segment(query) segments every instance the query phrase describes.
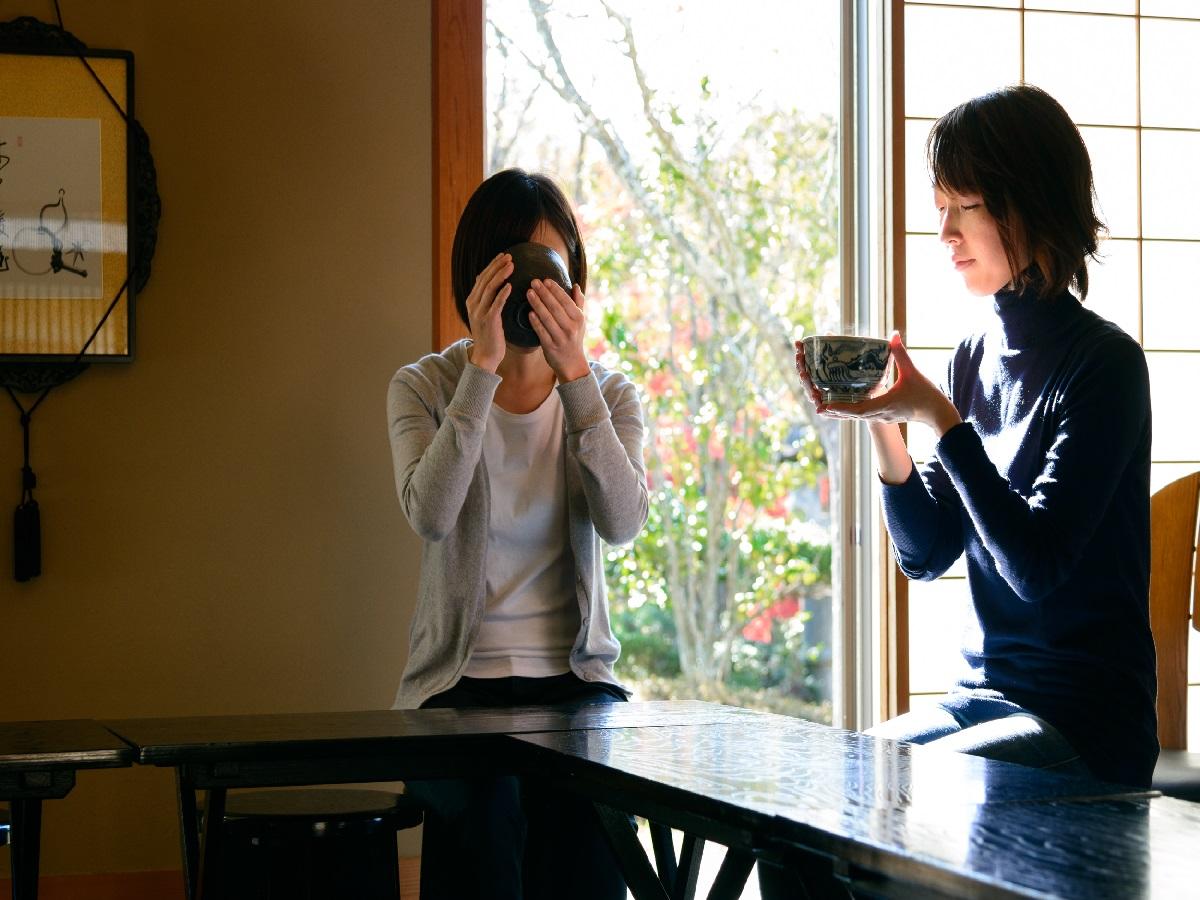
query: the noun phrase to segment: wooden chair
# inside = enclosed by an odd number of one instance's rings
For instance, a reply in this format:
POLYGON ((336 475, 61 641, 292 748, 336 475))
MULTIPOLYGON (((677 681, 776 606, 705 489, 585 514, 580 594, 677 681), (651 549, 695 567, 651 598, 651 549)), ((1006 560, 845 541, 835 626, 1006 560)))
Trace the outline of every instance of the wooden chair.
POLYGON ((1156 492, 1151 499, 1151 557, 1150 612, 1157 657, 1158 692, 1157 703, 1159 741, 1162 749, 1154 774, 1153 787, 1169 795, 1190 800, 1200 800, 1200 753, 1187 753, 1187 671, 1189 626, 1200 631, 1200 580, 1193 575, 1197 548, 1197 513, 1200 506, 1200 471, 1175 481, 1156 492))

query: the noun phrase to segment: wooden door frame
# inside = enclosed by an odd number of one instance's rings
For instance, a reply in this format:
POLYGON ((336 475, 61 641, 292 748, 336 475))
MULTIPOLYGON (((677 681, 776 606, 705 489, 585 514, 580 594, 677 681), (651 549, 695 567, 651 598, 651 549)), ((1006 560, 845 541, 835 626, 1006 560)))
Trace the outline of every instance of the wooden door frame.
POLYGON ((451 289, 450 266, 451 252, 456 223, 471 194, 483 179, 485 152, 485 81, 484 0, 432 0, 432 39, 433 275, 432 350, 437 351, 468 334, 457 313, 451 289))

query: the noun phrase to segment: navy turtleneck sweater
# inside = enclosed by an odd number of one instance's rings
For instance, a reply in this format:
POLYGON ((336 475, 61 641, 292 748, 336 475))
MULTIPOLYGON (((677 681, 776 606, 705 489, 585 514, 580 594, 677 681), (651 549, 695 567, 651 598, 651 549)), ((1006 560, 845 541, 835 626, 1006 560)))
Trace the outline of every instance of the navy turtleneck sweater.
POLYGON ((966 664, 957 691, 993 691, 1050 722, 1068 738, 1097 777, 1128 784, 1149 785, 1157 755, 1155 654, 1149 624, 1149 474, 1151 423, 1148 375, 1142 348, 1122 330, 1083 307, 1071 294, 1040 300, 1032 289, 1022 294, 999 292, 995 298, 996 324, 959 345, 948 368, 948 394, 964 421, 942 435, 934 460, 916 470, 903 485, 883 487, 884 512, 900 566, 911 579, 936 579, 965 551, 974 616, 969 618, 961 650, 966 664))

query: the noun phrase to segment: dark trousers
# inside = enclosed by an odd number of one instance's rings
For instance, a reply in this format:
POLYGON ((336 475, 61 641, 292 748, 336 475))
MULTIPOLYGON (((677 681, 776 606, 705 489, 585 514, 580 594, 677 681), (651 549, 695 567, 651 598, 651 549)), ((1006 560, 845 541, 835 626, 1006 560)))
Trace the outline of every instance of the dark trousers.
MULTIPOLYGON (((427 804, 422 843, 421 900, 625 900, 626 886, 590 801, 547 786, 536 778, 488 777, 484 778, 416 781, 407 784, 407 791, 427 804)), ((611 703, 626 699, 615 686, 586 683, 570 673, 548 678, 461 679, 454 687, 425 701, 423 708, 501 707, 530 705, 611 703)))

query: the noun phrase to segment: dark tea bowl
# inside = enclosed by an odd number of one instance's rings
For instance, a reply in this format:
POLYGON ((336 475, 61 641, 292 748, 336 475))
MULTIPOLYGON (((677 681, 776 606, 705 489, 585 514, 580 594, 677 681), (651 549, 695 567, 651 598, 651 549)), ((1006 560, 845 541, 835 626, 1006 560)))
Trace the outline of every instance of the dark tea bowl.
POLYGON ((890 357, 890 343, 886 339, 845 335, 811 335, 802 339, 805 363, 813 383, 822 393, 825 403, 857 403, 866 398, 879 382, 886 371, 890 357))
POLYGON ((506 342, 528 348, 540 346, 540 341, 529 320, 531 308, 527 295, 532 280, 539 279, 556 282, 570 295, 572 284, 567 266, 560 255, 550 247, 534 242, 524 242, 510 247, 505 251, 512 256, 513 272, 506 281, 513 287, 501 314, 506 342))

